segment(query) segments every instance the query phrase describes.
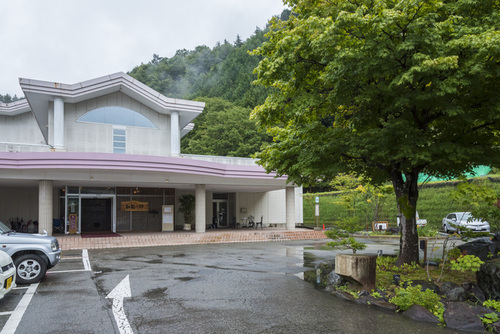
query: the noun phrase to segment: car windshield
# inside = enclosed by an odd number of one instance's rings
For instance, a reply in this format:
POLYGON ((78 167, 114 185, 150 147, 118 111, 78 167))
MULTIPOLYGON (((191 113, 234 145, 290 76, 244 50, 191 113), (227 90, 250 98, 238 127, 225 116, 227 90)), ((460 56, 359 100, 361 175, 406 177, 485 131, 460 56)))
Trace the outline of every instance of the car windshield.
POLYGON ((11 229, 7 227, 4 223, 0 221, 0 233, 6 233, 10 231, 11 231, 11 229))
POLYGON ((461 220, 468 221, 468 220, 473 218, 470 213, 465 213, 461 214, 457 214, 458 218, 461 220))

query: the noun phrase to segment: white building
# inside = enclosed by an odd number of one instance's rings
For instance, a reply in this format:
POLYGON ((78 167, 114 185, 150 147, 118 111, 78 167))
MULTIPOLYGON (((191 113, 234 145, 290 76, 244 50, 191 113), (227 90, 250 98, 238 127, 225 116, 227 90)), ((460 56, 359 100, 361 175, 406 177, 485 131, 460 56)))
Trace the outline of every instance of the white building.
POLYGON ((193 128, 191 121, 203 111, 204 103, 168 98, 122 72, 72 85, 20 78, 20 85, 27 99, 7 104, 0 103, 0 220, 8 225, 10 220, 38 221, 39 230, 53 231, 53 224, 63 222, 63 232, 74 233, 178 230, 183 228, 183 217, 178 212, 178 198, 184 194, 196 195, 194 231, 202 233, 211 225, 214 217, 222 217, 219 227, 233 227, 235 222, 243 223, 245 217, 252 215, 257 222, 263 216, 263 225, 280 224, 287 229, 294 229, 297 223, 302 223, 302 189, 288 184, 286 178, 268 174, 251 159, 187 155, 180 153, 180 138, 193 128))

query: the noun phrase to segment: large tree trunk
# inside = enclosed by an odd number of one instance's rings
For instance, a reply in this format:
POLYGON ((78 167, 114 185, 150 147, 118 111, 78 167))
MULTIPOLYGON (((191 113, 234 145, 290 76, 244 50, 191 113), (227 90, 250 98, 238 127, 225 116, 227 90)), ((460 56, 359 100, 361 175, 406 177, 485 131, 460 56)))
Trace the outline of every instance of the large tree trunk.
POLYGON ((400 266, 405 263, 411 264, 413 262, 418 264, 419 258, 418 237, 416 219, 416 208, 418 197, 418 171, 416 170, 409 173, 405 173, 405 181, 401 173, 402 172, 394 171, 391 173, 391 177, 395 192, 397 201, 398 215, 400 218, 400 244, 399 255, 395 265, 400 266))

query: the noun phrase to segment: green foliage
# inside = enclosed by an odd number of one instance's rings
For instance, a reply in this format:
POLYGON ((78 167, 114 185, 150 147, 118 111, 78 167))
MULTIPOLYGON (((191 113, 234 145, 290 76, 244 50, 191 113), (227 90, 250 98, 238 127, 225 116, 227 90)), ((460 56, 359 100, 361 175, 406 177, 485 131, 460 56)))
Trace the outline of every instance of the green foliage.
POLYGON ((455 190, 451 194, 452 199, 462 207, 471 212, 474 217, 486 220, 490 223, 490 229, 500 231, 500 209, 496 206, 498 198, 500 198, 500 192, 498 189, 494 189, 492 182, 488 179, 477 179, 469 181, 464 176, 460 178, 461 182, 457 185, 455 190))
POLYGON ((250 109, 241 107, 220 98, 200 98, 199 100, 206 103, 205 108, 202 114, 194 120, 195 128, 183 138, 181 142, 182 153, 223 156, 250 157, 254 152, 258 151, 262 143, 266 141, 267 137, 265 133, 259 132, 254 122, 249 119, 250 109))
POLYGON ((431 227, 430 225, 425 225, 427 226, 419 227, 417 228, 417 232, 419 237, 435 237, 437 234, 438 236, 438 229, 436 228, 431 227))
POLYGON ((492 300, 490 299, 483 302, 483 306, 497 311, 498 312, 500 312, 500 301, 492 300))
POLYGON ((378 256, 376 260, 377 270, 378 271, 385 271, 389 270, 394 267, 394 262, 395 264, 396 259, 395 257, 385 256, 378 256))
POLYGON ((258 84, 273 88, 264 104, 255 108, 252 115, 275 140, 258 155, 264 167, 299 184, 312 184, 318 179, 330 178, 340 172, 350 172, 369 177, 375 185, 390 181, 394 186, 399 212, 403 213, 400 261, 408 263, 418 259, 418 237, 414 228, 418 193, 417 183, 420 172, 432 176, 455 177, 479 165, 500 166, 499 142, 500 137, 500 97, 497 89, 500 73, 497 68, 500 57, 498 0, 482 2, 459 0, 453 2, 404 0, 358 1, 341 0, 332 2, 297 0, 289 2, 293 13, 287 21, 274 20, 267 41, 253 53, 264 57, 256 69, 258 84))
POLYGON ((459 248, 455 247, 455 248, 450 249, 447 254, 449 259, 452 260, 459 258, 462 254, 461 250, 459 248))
POLYGON ((339 173, 330 183, 332 187, 340 191, 340 196, 341 200, 339 203, 346 209, 350 216, 357 217, 359 221, 378 221, 380 213, 383 211, 386 198, 394 191, 391 185, 385 185, 375 186, 370 184, 370 180, 366 180, 362 178, 349 174, 339 173))
POLYGON ((482 264, 484 264, 484 262, 482 261, 477 257, 473 255, 462 255, 455 259, 454 259, 450 261, 451 267, 452 270, 456 270, 464 272, 464 271, 468 271, 477 272, 482 264))
POLYGON ((178 201, 179 201, 179 205, 178 212, 182 214, 183 214, 184 219, 184 223, 189 224, 191 224, 192 221, 195 208, 195 196, 191 194, 186 194, 179 196, 178 201))
POLYGON ((421 269, 419 265, 414 262, 413 262, 409 264, 407 263, 403 263, 402 265, 398 266, 393 266, 391 269, 392 272, 399 273, 407 275, 413 273, 414 273, 421 269))
POLYGON ((396 291, 396 295, 389 300, 389 301, 397 306, 399 310, 404 311, 408 309, 414 305, 418 305, 422 306, 431 312, 442 322, 444 322, 443 316, 444 310, 444 306, 440 300, 440 296, 434 292, 428 289, 422 291, 421 285, 411 286, 411 285, 406 288, 398 288, 396 291))
POLYGON ((198 46, 193 50, 178 50, 174 56, 170 58, 153 55, 153 59, 148 63, 136 67, 128 74, 166 96, 174 98, 184 98, 193 99, 199 97, 216 97, 224 99, 242 107, 252 108, 257 105, 263 103, 270 89, 251 85, 257 76, 252 72, 262 57, 250 55, 248 51, 257 48, 266 40, 265 36, 266 30, 257 28, 251 37, 244 41, 238 36, 234 44, 224 41, 211 48, 204 45, 198 46))
POLYGON ((335 289, 348 293, 356 299, 360 298, 359 297, 359 294, 355 291, 350 289, 346 286, 340 286, 335 289))
POLYGON ((493 326, 492 325, 500 320, 499 315, 493 312, 492 313, 488 313, 486 314, 482 317, 480 317, 483 324, 485 325, 486 329, 493 332, 495 330, 493 326))
MULTIPOLYGON (((354 237, 347 237, 342 238, 338 241, 332 241, 327 243, 328 246, 335 248, 345 248, 350 249, 352 250, 354 254, 359 250, 363 250, 367 247, 365 243, 361 243, 356 241, 354 237)), ((330 230, 325 232, 328 238, 336 239, 339 236, 334 233, 328 233, 333 231, 330 230)))
POLYGON ((0 94, 0 102, 7 103, 9 103, 14 102, 20 100, 25 98, 23 97, 20 98, 16 96, 18 95, 11 96, 10 94, 6 94, 4 95, 0 94))
MULTIPOLYGON (((427 227, 431 229, 441 229, 442 219, 451 212, 457 212, 468 211, 467 207, 463 206, 452 199, 450 193, 454 191, 458 183, 455 181, 447 182, 433 182, 422 186, 419 192, 418 211, 421 218, 427 219, 427 227)), ((342 205, 342 194, 338 192, 331 192, 329 193, 305 193, 303 197, 304 199, 304 223, 310 225, 314 223, 314 197, 320 196, 320 205, 321 221, 327 226, 332 226, 335 222, 351 215, 342 205)), ((397 212, 395 195, 391 194, 386 199, 379 213, 379 220, 388 221, 391 227, 396 226, 396 218, 397 212)), ((500 193, 500 179, 497 177, 490 177, 491 181, 484 180, 496 193, 500 193)), ((361 210, 357 210, 356 214, 359 218, 359 223, 363 225, 364 221, 361 210)), ((478 178, 471 182, 483 183, 484 178, 478 178)), ((492 232, 496 228, 492 220, 487 220, 491 223, 492 232)), ((477 232, 473 235, 477 236, 477 232)))

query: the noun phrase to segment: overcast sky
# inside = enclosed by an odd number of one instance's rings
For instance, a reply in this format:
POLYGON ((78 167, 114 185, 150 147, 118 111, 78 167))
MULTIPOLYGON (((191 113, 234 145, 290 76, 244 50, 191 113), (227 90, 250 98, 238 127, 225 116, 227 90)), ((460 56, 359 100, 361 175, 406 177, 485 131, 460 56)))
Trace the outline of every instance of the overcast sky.
POLYGON ((23 95, 18 83, 19 77, 71 84, 121 71, 126 72, 143 63, 149 62, 154 54, 164 57, 172 57, 178 49, 192 50, 199 45, 214 46, 225 39, 233 44, 238 34, 244 40, 251 36, 257 27, 264 28, 268 20, 274 15, 279 15, 285 7, 281 0, 78 0, 0 0, 0 94, 23 95))

